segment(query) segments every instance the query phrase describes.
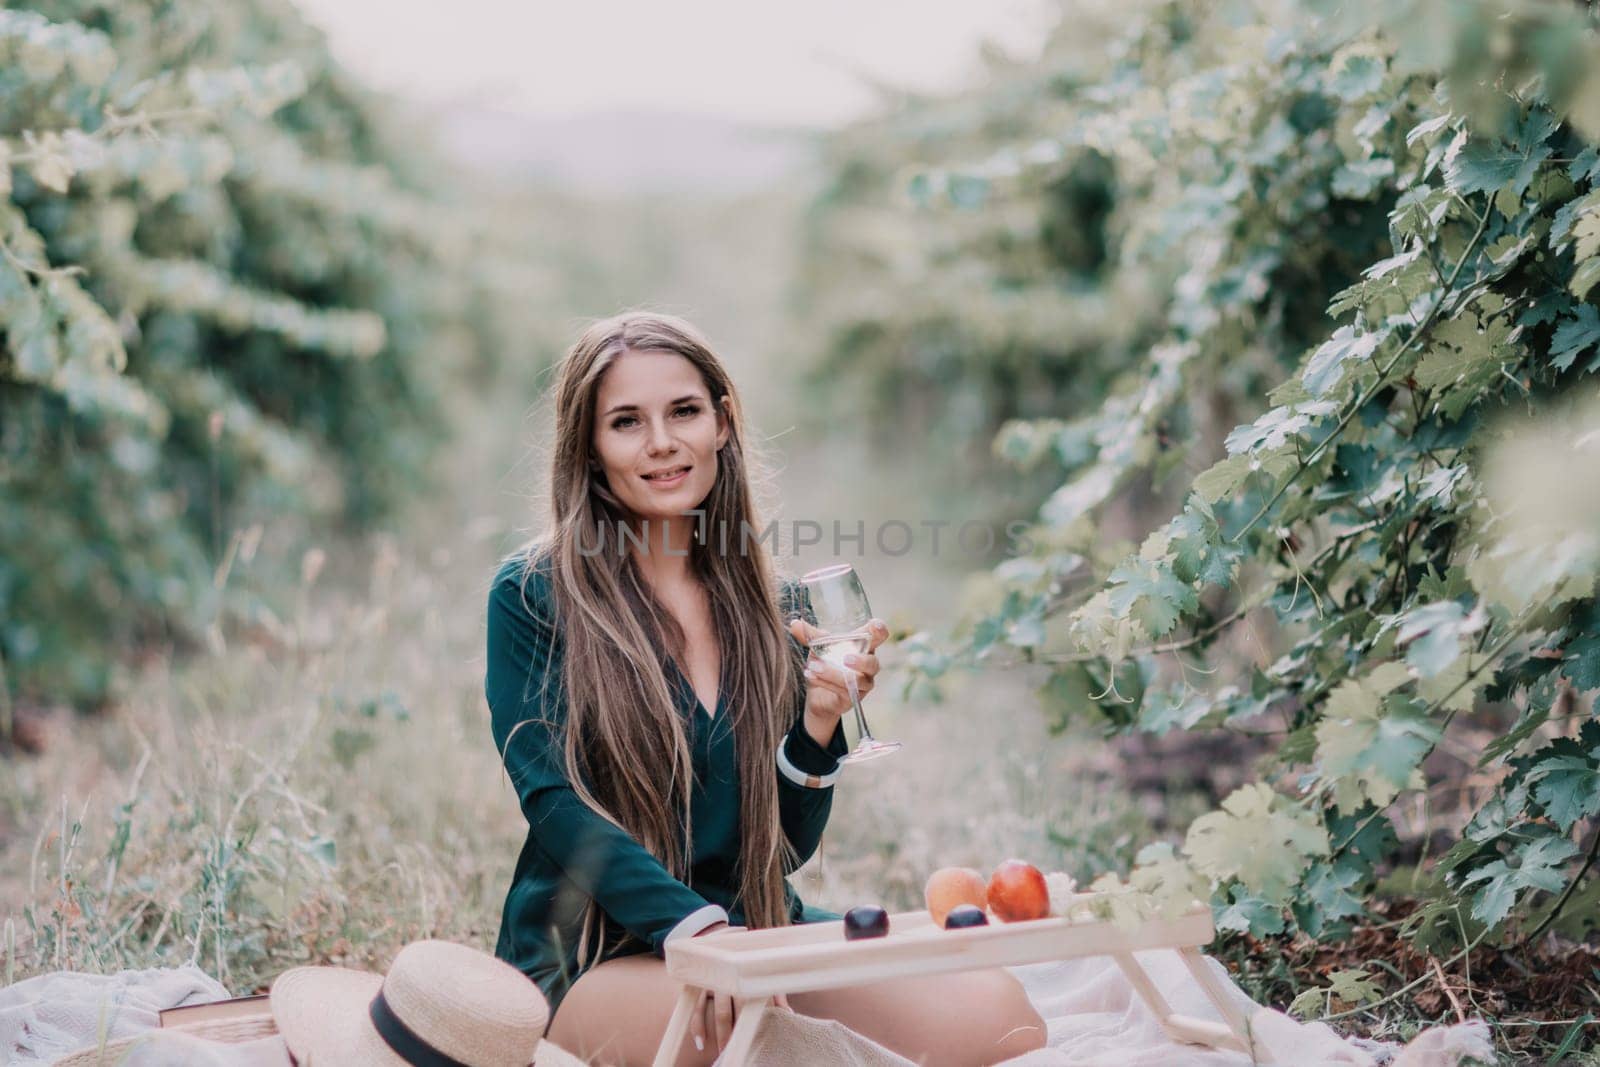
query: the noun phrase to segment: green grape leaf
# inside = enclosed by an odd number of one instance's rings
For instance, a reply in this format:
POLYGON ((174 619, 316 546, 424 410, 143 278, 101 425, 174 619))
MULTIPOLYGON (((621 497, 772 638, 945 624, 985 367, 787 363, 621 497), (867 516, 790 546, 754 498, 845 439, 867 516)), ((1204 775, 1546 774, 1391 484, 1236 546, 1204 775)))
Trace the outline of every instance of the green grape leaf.
POLYGON ((1399 842, 1392 821, 1381 815, 1372 819, 1375 809, 1369 806, 1349 813, 1328 812, 1327 817, 1329 833, 1337 851, 1358 859, 1370 868, 1387 856, 1399 842))
POLYGON ((1197 902, 1206 900, 1210 895, 1210 881, 1179 856, 1169 842, 1155 842, 1140 849, 1135 858, 1135 865, 1129 876, 1129 884, 1147 897, 1157 914, 1175 919, 1190 912, 1197 902))
POLYGON ((1575 239, 1575 263, 1579 261, 1592 261, 1593 257, 1600 255, 1600 197, 1597 197, 1595 205, 1578 217, 1573 226, 1572 234, 1575 239))
POLYGON ((1309 858, 1329 854, 1328 832, 1313 814, 1259 782, 1238 788, 1222 802, 1222 810, 1202 815, 1191 824, 1183 848, 1198 870, 1221 882, 1234 877, 1267 901, 1280 906, 1285 904, 1309 858))
MULTIPOLYGON (((1583 304, 1578 307, 1575 317, 1562 320, 1555 331, 1550 350, 1552 366, 1563 372, 1570 368, 1579 356, 1590 348, 1600 345, 1600 310, 1590 304, 1583 304)), ((1585 371, 1593 371, 1600 367, 1600 355, 1590 364, 1585 371)))
MULTIPOLYGON (((1399 246, 1404 240, 1430 237, 1445 216, 1450 205, 1450 196, 1447 191, 1427 185, 1419 185, 1407 190, 1397 199, 1395 208, 1390 216, 1390 226, 1395 245, 1399 246)), ((1418 253, 1422 250, 1419 244, 1418 253)))
POLYGON ((1249 456, 1237 455, 1221 460, 1195 478, 1192 489, 1209 503, 1214 503, 1229 495, 1249 477, 1252 462, 1249 456))
POLYGON ((1144 896, 1125 883, 1113 872, 1105 872, 1087 886, 1087 892, 1097 894, 1090 904, 1092 914, 1101 919, 1111 922, 1123 930, 1130 932, 1137 930, 1150 915, 1152 909, 1144 896))
POLYGON ((1330 784, 1335 804, 1341 811, 1353 811, 1369 801, 1380 806, 1389 804, 1411 781, 1421 760, 1438 740, 1439 730, 1415 702, 1399 696, 1385 700, 1385 695, 1410 678, 1404 665, 1387 662, 1360 679, 1347 679, 1330 694, 1322 721, 1317 724, 1317 762, 1323 777, 1330 784))
POLYGON ((1311 937, 1320 937, 1329 925, 1343 919, 1361 915, 1364 909, 1359 898, 1350 891, 1364 880, 1363 872, 1356 866, 1342 860, 1334 863, 1314 862, 1302 880, 1300 895, 1293 908, 1297 923, 1311 937))
POLYGON ((1358 332, 1351 326, 1344 326, 1337 329, 1331 338, 1316 349, 1301 375, 1301 380, 1309 394, 1315 397, 1325 396, 1344 376, 1344 364, 1351 360, 1359 361, 1369 359, 1375 351, 1381 338, 1379 334, 1372 332, 1358 332))
POLYGON ((1213 906, 1213 918, 1216 929, 1246 933, 1259 938, 1283 933, 1285 923, 1282 908, 1248 892, 1243 886, 1236 884, 1229 887, 1227 903, 1213 906))
POLYGON ((1600 813, 1600 720, 1592 719, 1584 723, 1579 736, 1558 738, 1520 765, 1527 768, 1523 782, 1531 787, 1534 797, 1564 833, 1579 820, 1600 813))
POLYGON ((1600 812, 1600 769, 1593 756, 1557 755, 1535 764, 1529 774, 1529 780, 1538 782, 1533 788, 1534 795, 1562 831, 1569 831, 1578 820, 1600 812))
POLYGON ((1139 730, 1162 735, 1174 729, 1192 729, 1210 714, 1216 706, 1209 694, 1200 689, 1164 688, 1147 693, 1139 714, 1139 730))
POLYGON ((1429 349, 1413 370, 1413 376, 1419 385, 1429 390, 1449 390, 1450 396, 1440 405, 1451 419, 1457 418, 1501 372, 1502 367, 1517 356, 1518 350, 1513 332, 1517 328, 1503 316, 1490 319, 1486 325, 1481 326, 1475 313, 1467 312, 1444 322, 1434 330, 1429 349))
POLYGON ((1600 255, 1587 260, 1578 266, 1569 285, 1569 290, 1580 300, 1586 299, 1590 290, 1600 283, 1600 255))
POLYGON ((1423 678, 1438 677, 1455 662, 1462 652, 1462 639, 1480 631, 1487 620, 1486 612, 1480 607, 1470 613, 1456 600, 1446 600, 1421 605, 1397 617, 1398 630, 1396 641, 1405 651, 1406 662, 1423 678))
POLYGON ((1315 987, 1302 991, 1290 1004, 1290 1013, 1302 1019, 1312 1019, 1322 1014, 1327 1008, 1336 1006, 1341 1010, 1349 1010, 1381 999, 1381 990, 1372 973, 1363 969, 1344 969, 1330 972, 1328 987, 1315 987))
POLYGON ((1170 567, 1155 561, 1135 557, 1113 570, 1108 578, 1110 608, 1119 617, 1130 618, 1137 622, 1149 637, 1159 637, 1172 630, 1182 613, 1194 610, 1198 603, 1198 595, 1194 586, 1178 579, 1170 567))
POLYGON ((1530 110, 1510 142, 1467 137, 1464 130, 1447 152, 1445 159, 1445 177, 1450 188, 1464 195, 1474 193, 1492 193, 1509 186, 1519 195, 1527 189, 1540 165, 1553 154, 1553 148, 1544 142, 1557 128, 1558 124, 1553 116, 1538 110, 1530 110))
POLYGON ((1571 200, 1556 210, 1552 219, 1549 233, 1546 239, 1548 246, 1553 250, 1559 252, 1573 239, 1573 228, 1579 219, 1592 212, 1600 212, 1600 189, 1582 197, 1571 200))
MULTIPOLYGON (((1569 679, 1581 693, 1600 688, 1600 629, 1591 627, 1566 645, 1561 670, 1562 675, 1569 679)), ((1600 607, 1591 609, 1591 617, 1600 616, 1600 607)))
POLYGON ((1337 406, 1329 401, 1314 401, 1306 403, 1281 406, 1273 408, 1248 425, 1238 426, 1226 436, 1225 445, 1230 454, 1257 453, 1279 449, 1312 425, 1315 420, 1336 410, 1337 406))
POLYGON ((1591 180, 1600 175, 1600 150, 1592 145, 1585 147, 1573 160, 1567 171, 1568 176, 1572 181, 1591 180))
POLYGON ((1169 522, 1164 532, 1168 538, 1166 549, 1171 553, 1173 574, 1180 580, 1192 584, 1225 586, 1231 583, 1237 566, 1244 552, 1241 547, 1222 540, 1211 508, 1202 496, 1193 496, 1187 507, 1169 522))
POLYGON ((1514 867, 1504 859, 1498 859, 1475 870, 1463 879, 1463 886, 1485 883, 1474 895, 1472 916, 1492 928, 1505 919, 1522 891, 1536 889, 1554 893, 1563 887, 1562 864, 1579 852, 1578 847, 1565 838, 1552 835, 1525 842, 1511 855, 1517 862, 1514 867))

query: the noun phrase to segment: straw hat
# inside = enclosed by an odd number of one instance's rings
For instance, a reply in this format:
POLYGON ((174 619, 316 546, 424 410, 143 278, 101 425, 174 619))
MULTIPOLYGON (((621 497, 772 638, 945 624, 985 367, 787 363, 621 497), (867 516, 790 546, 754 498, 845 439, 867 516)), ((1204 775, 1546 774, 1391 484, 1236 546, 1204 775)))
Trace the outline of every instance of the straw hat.
POLYGON ((549 1014, 545 998, 529 977, 505 962, 462 944, 426 939, 402 948, 384 976, 335 967, 300 967, 282 973, 271 986, 270 1004, 279 1031, 301 1067, 525 1067, 534 1061, 549 1014))

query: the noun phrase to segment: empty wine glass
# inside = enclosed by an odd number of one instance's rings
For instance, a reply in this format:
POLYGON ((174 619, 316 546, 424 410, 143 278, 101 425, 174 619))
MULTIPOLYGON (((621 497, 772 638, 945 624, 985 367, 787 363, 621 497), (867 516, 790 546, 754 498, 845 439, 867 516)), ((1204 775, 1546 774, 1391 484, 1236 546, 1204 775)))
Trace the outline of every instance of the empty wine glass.
POLYGON ((860 736, 856 748, 840 759, 844 763, 862 762, 897 751, 902 742, 879 740, 872 736, 862 709, 857 686, 857 673, 843 662, 848 654, 867 652, 870 646, 871 609, 859 578, 851 565, 839 563, 808 572, 800 578, 801 599, 807 622, 818 629, 809 642, 810 651, 821 660, 841 668, 845 677, 860 736))

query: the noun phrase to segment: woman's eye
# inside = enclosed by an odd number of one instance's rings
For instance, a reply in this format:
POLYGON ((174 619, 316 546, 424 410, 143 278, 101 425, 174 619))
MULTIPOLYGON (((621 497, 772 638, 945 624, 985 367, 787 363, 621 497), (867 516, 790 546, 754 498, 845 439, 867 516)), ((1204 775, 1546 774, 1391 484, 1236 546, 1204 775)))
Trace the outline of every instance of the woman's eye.
MULTIPOLYGON (((612 423, 613 429, 626 429, 639 423, 638 417, 631 415, 624 415, 615 419, 612 423)), ((681 417, 692 417, 700 412, 700 405, 689 404, 680 406, 674 410, 674 415, 681 417)))

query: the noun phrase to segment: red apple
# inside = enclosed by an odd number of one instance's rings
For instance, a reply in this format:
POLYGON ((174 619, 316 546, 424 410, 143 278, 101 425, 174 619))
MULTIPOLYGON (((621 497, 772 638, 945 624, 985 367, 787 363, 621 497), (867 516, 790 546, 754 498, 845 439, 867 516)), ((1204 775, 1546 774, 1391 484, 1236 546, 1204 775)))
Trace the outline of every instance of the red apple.
POLYGON ((989 910, 1004 922, 1013 922, 1042 918, 1049 915, 1050 903, 1048 887, 1045 877, 1037 868, 1023 861, 1014 859, 1003 862, 996 868, 989 881, 986 896, 989 910))
POLYGON ((934 924, 942 926, 948 913, 956 907, 966 904, 982 909, 986 903, 986 883, 980 872, 972 868, 958 867, 947 867, 935 871, 929 878, 925 887, 925 903, 934 924))

